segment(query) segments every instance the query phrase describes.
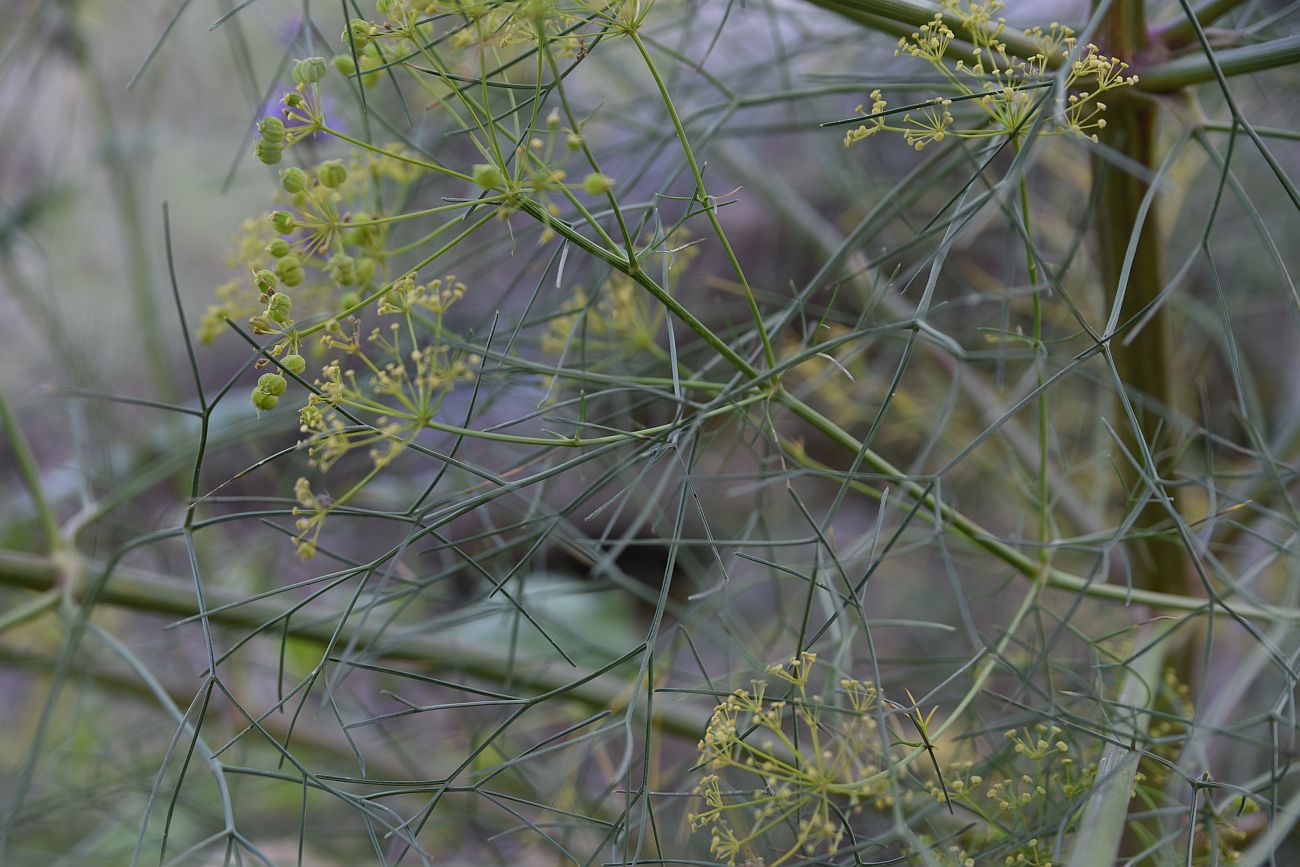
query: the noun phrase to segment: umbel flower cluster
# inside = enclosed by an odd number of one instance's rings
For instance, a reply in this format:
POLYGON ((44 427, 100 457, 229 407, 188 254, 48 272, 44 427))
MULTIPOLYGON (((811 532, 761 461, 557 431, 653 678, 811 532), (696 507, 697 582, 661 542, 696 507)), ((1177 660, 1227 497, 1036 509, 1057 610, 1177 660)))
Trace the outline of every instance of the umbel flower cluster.
MULTIPOLYGON (((300 386, 307 392, 299 405, 300 431, 313 468, 323 474, 351 452, 365 454, 370 466, 361 480, 336 497, 317 492, 305 477, 295 485, 297 545, 303 557, 314 555, 325 518, 354 497, 426 429, 442 429, 436 418, 447 395, 475 377, 481 359, 450 330, 445 314, 468 290, 450 274, 431 278, 420 273, 487 219, 508 219, 527 203, 530 217, 541 223, 540 244, 552 242, 559 201, 585 214, 582 196, 606 201, 616 182, 598 170, 586 150, 580 121, 557 110, 527 119, 527 132, 462 82, 483 74, 484 56, 491 54, 507 69, 509 57, 533 51, 543 60, 583 55, 593 35, 617 35, 640 22, 650 3, 543 0, 507 4, 377 0, 374 20, 352 19, 343 30, 336 57, 306 57, 291 64, 293 88, 283 95, 281 111, 258 122, 254 155, 262 164, 282 167, 272 210, 243 223, 227 263, 243 274, 216 288, 217 299, 200 321, 199 337, 210 341, 241 321, 255 337, 267 338, 250 399, 257 412, 272 412, 300 386), (368 87, 404 68, 427 100, 426 108, 461 130, 483 162, 454 168, 400 145, 381 145, 351 137, 326 113, 323 92, 332 76, 368 87), (296 144, 333 138, 349 144, 346 157, 289 166, 296 144), (436 182, 454 186, 454 195, 436 196, 433 208, 413 205, 436 182), (566 177, 565 163, 576 158, 587 164, 574 183, 566 177)), ((635 332, 621 335, 641 345, 652 341, 663 313, 643 305, 635 332)), ((631 286, 619 286, 611 295, 630 303, 631 286)))
POLYGON ((1097 141, 1097 131, 1105 127, 1106 104, 1100 99, 1107 93, 1137 83, 1137 75, 1126 74, 1127 64, 1118 58, 1106 56, 1091 42, 1078 51, 1073 30, 1056 22, 1024 31, 1039 51, 1027 58, 1014 55, 1002 38, 1006 31, 1005 19, 995 15, 1006 5, 1000 0, 942 0, 943 12, 900 41, 895 53, 925 60, 939 73, 950 92, 901 113, 901 122, 892 121, 901 112, 891 111, 880 89, 872 91, 870 108, 856 107, 866 120, 846 133, 844 140, 846 147, 884 130, 899 133, 917 150, 951 136, 966 138, 1009 137, 1017 141, 1033 127, 1041 112, 1053 106, 1050 97, 1056 63, 1067 63, 1063 84, 1067 96, 1063 111, 1050 115, 1041 131, 1047 133, 1074 133, 1097 141), (960 33, 972 43, 968 53, 952 47, 956 35, 948 21, 958 24, 960 33))
MULTIPOLYGON (((805 651, 784 664, 768 666, 767 677, 728 694, 715 708, 698 748, 702 776, 692 791, 702 806, 689 816, 693 831, 709 830, 711 853, 726 864, 855 863, 854 844, 890 823, 890 815, 900 809, 927 817, 930 829, 903 847, 920 862, 959 867, 994 864, 1050 867, 1081 814, 1083 804, 1097 780, 1102 743, 1094 737, 1081 741, 1050 721, 995 728, 973 738, 943 739, 932 724, 938 708, 923 714, 909 692, 907 704, 891 701, 873 682, 849 678, 805 651), (977 750, 977 760, 948 758, 947 751, 977 750)), ((1232 813, 1251 813, 1255 802, 1237 797, 1220 805, 1208 804, 1194 840, 1192 864, 1231 863, 1243 838, 1232 813)), ((1169 764, 1160 757, 1177 742, 1175 725, 1153 733, 1160 741, 1140 766, 1129 797, 1154 805, 1164 796, 1169 764)), ((1170 702, 1171 718, 1190 713, 1185 687, 1167 673, 1161 700, 1170 702)))
POLYGON ((749 689, 737 689, 716 707, 700 745, 700 764, 708 772, 694 788, 706 807, 690 817, 693 829, 710 829, 712 853, 730 864, 759 856, 772 867, 802 855, 833 854, 845 843, 845 811, 858 814, 868 805, 881 810, 894 803, 889 775, 881 773, 882 744, 878 718, 878 693, 873 683, 843 678, 832 700, 809 692, 809 682, 814 674, 816 655, 805 651, 785 664, 768 667, 768 674, 786 687, 783 697, 769 696, 767 681, 754 681, 749 689), (794 829, 777 845, 782 829, 794 829), (734 781, 735 788, 724 788, 724 778, 734 781))
POLYGON ((227 329, 226 322, 244 318, 254 335, 271 335, 273 342, 257 366, 276 368, 259 376, 250 398, 257 411, 273 411, 289 388, 288 374, 311 386, 299 414, 303 443, 314 467, 324 473, 352 450, 363 449, 372 469, 345 493, 333 498, 312 494, 309 482, 301 478, 295 488, 299 554, 312 556, 326 515, 347 503, 432 422, 445 398, 460 384, 471 379, 480 359, 472 353, 453 349, 443 338, 444 316, 468 289, 452 275, 421 281, 415 273, 392 274, 396 256, 388 235, 393 223, 417 215, 378 216, 365 209, 365 200, 378 189, 400 198, 422 171, 397 158, 404 152, 394 146, 387 154, 359 153, 348 162, 329 160, 307 169, 292 167, 280 171, 279 208, 244 224, 230 256, 231 264, 248 270, 248 279, 237 278, 217 288, 219 303, 207 309, 199 335, 209 340, 227 329), (382 324, 363 328, 362 311, 371 312, 382 324), (319 365, 317 374, 308 378, 306 353, 319 365), (305 327, 295 319, 301 310, 316 321, 305 327))

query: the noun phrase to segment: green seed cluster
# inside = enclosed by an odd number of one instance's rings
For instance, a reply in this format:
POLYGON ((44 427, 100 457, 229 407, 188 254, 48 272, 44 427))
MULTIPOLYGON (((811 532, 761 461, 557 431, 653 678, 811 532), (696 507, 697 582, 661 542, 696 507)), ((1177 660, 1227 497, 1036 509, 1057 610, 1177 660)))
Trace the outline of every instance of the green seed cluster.
POLYGON ((267 373, 260 376, 251 396, 252 404, 259 410, 270 411, 278 405, 280 397, 284 394, 287 388, 286 378, 277 373, 267 373))

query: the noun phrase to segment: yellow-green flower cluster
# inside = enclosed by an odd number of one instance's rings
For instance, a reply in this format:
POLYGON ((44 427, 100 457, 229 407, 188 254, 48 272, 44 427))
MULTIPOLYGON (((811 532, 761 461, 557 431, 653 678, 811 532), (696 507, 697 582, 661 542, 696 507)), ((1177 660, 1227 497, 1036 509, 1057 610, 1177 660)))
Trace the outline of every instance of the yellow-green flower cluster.
MULTIPOLYGON (((568 228, 557 223, 564 203, 593 222, 583 198, 610 203, 618 182, 601 170, 583 137, 582 122, 558 106, 542 117, 522 109, 513 90, 466 85, 481 78, 502 78, 511 57, 533 51, 541 73, 557 54, 581 59, 596 41, 632 31, 653 4, 647 0, 526 0, 504 4, 480 0, 377 0, 374 19, 356 18, 345 25, 335 57, 303 57, 292 64, 294 87, 283 96, 281 110, 259 122, 255 154, 264 164, 279 165, 292 147, 310 138, 346 140, 354 150, 349 156, 282 168, 272 210, 243 224, 228 263, 242 274, 217 288, 217 302, 204 314, 198 333, 208 341, 241 319, 255 336, 266 337, 250 399, 258 412, 275 410, 305 384, 311 392, 298 404, 303 447, 313 467, 323 473, 350 455, 367 454, 370 470, 349 489, 331 498, 315 492, 307 480, 295 490, 299 551, 306 557, 315 552, 324 518, 350 500, 425 430, 449 430, 435 419, 447 394, 475 377, 481 359, 445 334, 444 315, 467 291, 454 277, 433 280, 404 270, 429 266, 449 231, 473 232, 493 214, 507 220, 524 208, 541 224, 540 241, 546 244, 568 228), (370 85, 385 75, 415 86, 428 110, 462 133, 475 157, 455 167, 394 145, 382 146, 352 138, 325 116, 323 95, 332 69, 370 85), (410 208, 417 178, 453 185, 432 207, 410 208), (572 183, 564 166, 570 159, 582 162, 572 183), (397 231, 433 219, 441 225, 407 232, 397 231), (464 230, 464 214, 479 214, 479 220, 464 230), (398 320, 376 328, 374 317, 398 320)), ((664 314, 629 278, 612 277, 589 321, 598 340, 603 333, 626 345, 654 350, 664 314)), ((689 253, 674 249, 679 264, 689 253)))
POLYGON ((325 473, 340 459, 359 448, 366 450, 372 469, 348 491, 325 504, 300 496, 299 551, 305 555, 312 553, 326 514, 350 500, 430 424, 447 396, 459 385, 474 379, 480 360, 476 355, 452 349, 442 341, 444 313, 467 291, 453 276, 420 284, 409 274, 395 282, 379 304, 378 314, 400 317, 385 328, 373 328, 364 339, 357 319, 348 333, 334 320, 320 338, 322 351, 331 356, 314 383, 315 389, 299 412, 300 426, 311 464, 325 473), (365 423, 357 426, 344 414, 365 423))
MULTIPOLYGON (((273 337, 259 368, 272 364, 315 385, 299 412, 303 443, 314 467, 323 472, 360 447, 368 456, 372 469, 345 493, 333 498, 313 493, 306 479, 295 489, 298 551, 305 557, 314 553, 325 516, 351 499, 431 422, 447 393, 474 376, 478 358, 452 349, 443 342, 444 313, 466 293, 468 287, 453 276, 422 282, 412 273, 393 280, 389 267, 404 251, 392 245, 390 228, 395 222, 420 216, 419 211, 384 215, 371 209, 376 202, 403 202, 412 183, 424 173, 398 145, 381 150, 354 152, 347 160, 328 159, 313 166, 282 169, 275 209, 244 223, 234 241, 227 263, 248 273, 217 288, 218 302, 205 313, 198 334, 207 341, 226 329, 225 321, 245 318, 252 333, 273 337), (363 329, 361 315, 397 317, 389 327, 363 329), (319 373, 306 375, 310 356, 319 373)), ((251 396, 257 410, 274 410, 291 385, 279 369, 260 374, 251 396)))
POLYGON ((978 771, 973 761, 954 761, 943 767, 943 784, 933 780, 927 787, 933 799, 951 806, 968 827, 960 839, 965 850, 974 853, 994 853, 1002 863, 1046 867, 1051 864, 1054 835, 1049 829, 1059 826, 1083 791, 1091 787, 1097 773, 1096 763, 1080 761, 1080 749, 1065 740, 1060 726, 1040 722, 1030 727, 1008 729, 1004 734, 1010 749, 1002 758, 993 757, 981 762, 978 771), (970 826, 971 816, 978 821, 970 826))
POLYGON ((1042 87, 1051 83, 1052 63, 1062 59, 1070 64, 1063 79, 1067 102, 1062 113, 1048 118, 1043 133, 1074 133, 1097 140, 1096 131, 1104 128, 1106 105, 1099 98, 1111 91, 1136 84, 1138 76, 1126 74, 1127 64, 1118 58, 1106 56, 1093 44, 1087 44, 1076 59, 1070 60, 1076 49, 1076 40, 1071 29, 1053 21, 1046 30, 1036 26, 1024 32, 1038 47, 1038 52, 1026 58, 1012 54, 1002 38, 1006 31, 1005 18, 994 15, 1004 7, 1003 0, 942 0, 943 11, 898 43, 896 54, 919 58, 931 64, 942 76, 950 92, 902 114, 901 122, 891 122, 887 101, 880 90, 872 90, 870 110, 857 106, 866 121, 848 131, 843 139, 846 147, 884 130, 900 133, 917 150, 947 137, 982 138, 1008 136, 1017 139, 1025 135, 1051 103, 1042 87), (968 55, 955 57, 952 44, 956 36, 948 21, 957 23, 963 36, 973 43, 968 55), (971 118, 959 120, 952 111, 957 100, 979 110, 971 118))
MULTIPOLYGON (((576 286, 565 309, 569 311, 552 319, 540 342, 544 352, 562 355, 581 333, 589 363, 600 364, 602 355, 614 360, 638 352, 663 353, 656 338, 663 325, 665 314, 662 306, 652 301, 644 290, 625 274, 615 271, 601 284, 593 301, 581 286, 576 286)), ((667 287, 671 292, 696 256, 697 248, 689 243, 674 246, 671 239, 664 246, 672 246, 672 260, 668 272, 667 287)))
MULTIPOLYGON (((930 860, 957 867, 992 863, 1051 867, 1061 824, 1077 818, 1079 804, 1096 780, 1100 743, 1086 751, 1058 726, 1045 722, 1005 730, 1005 741, 978 760, 936 762, 927 782, 924 762, 909 770, 900 748, 921 749, 934 759, 943 748, 930 732, 934 710, 924 714, 910 696, 906 705, 886 700, 872 682, 843 677, 824 696, 816 685, 831 671, 807 651, 783 664, 767 668, 767 677, 731 693, 716 706, 699 745, 700 764, 706 773, 693 790, 704 804, 689 816, 693 830, 709 829, 711 853, 729 865, 759 859, 770 867, 800 858, 835 858, 850 837, 849 825, 867 809, 884 810, 895 806, 895 793, 904 805, 923 790, 944 807, 934 820, 941 825, 951 816, 953 829, 941 846, 919 836, 930 860), (904 722, 919 733, 920 743, 903 738, 904 722)), ((1148 782, 1139 772, 1133 793, 1148 782)))
POLYGON ((877 728, 878 694, 873 683, 842 678, 832 706, 808 689, 817 655, 805 651, 785 664, 769 667, 768 675, 786 685, 787 698, 770 698, 767 681, 754 681, 749 689, 737 689, 716 707, 699 747, 701 763, 709 772, 695 788, 706 808, 691 815, 692 829, 710 828, 712 854, 732 865, 743 859, 762 857, 770 867, 823 851, 830 857, 842 846, 846 832, 841 819, 870 805, 882 810, 893 803, 887 779, 879 773, 881 741, 877 728), (723 778, 735 779, 736 789, 723 789, 723 778))
POLYGON ((492 2, 485 0, 377 0, 375 22, 355 18, 344 32, 344 42, 353 44, 362 59, 362 69, 384 64, 383 56, 402 56, 429 44, 438 36, 433 23, 439 20, 452 22, 445 34, 449 47, 460 50, 474 48, 501 53, 515 46, 529 47, 537 45, 539 32, 557 55, 569 57, 584 56, 591 30, 606 30, 615 33, 640 21, 653 3, 646 0, 616 0, 607 3, 590 0, 519 0, 515 2, 492 2))
POLYGON ((281 185, 276 194, 277 209, 244 221, 225 259, 228 267, 245 270, 249 280, 234 279, 216 287, 217 303, 206 309, 197 332, 202 341, 211 341, 227 330, 225 321, 246 319, 255 334, 289 333, 291 322, 274 314, 296 303, 299 320, 306 315, 328 315, 359 300, 361 291, 371 288, 387 274, 389 227, 393 219, 367 211, 366 202, 378 192, 396 201, 424 171, 400 159, 406 152, 392 145, 385 154, 355 152, 347 161, 329 160, 308 168, 291 167, 280 171, 281 185), (270 307, 271 297, 280 293, 277 310, 270 307))

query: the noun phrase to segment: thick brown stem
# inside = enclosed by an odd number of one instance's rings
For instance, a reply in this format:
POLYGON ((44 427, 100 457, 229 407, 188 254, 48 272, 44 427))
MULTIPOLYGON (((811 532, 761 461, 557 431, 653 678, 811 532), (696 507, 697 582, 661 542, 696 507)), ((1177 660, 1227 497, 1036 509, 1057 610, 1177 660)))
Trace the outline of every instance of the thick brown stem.
MULTIPOLYGON (((1162 481, 1172 476, 1177 447, 1167 411, 1174 406, 1167 308, 1145 316, 1163 288, 1161 239, 1154 201, 1143 214, 1143 204, 1150 191, 1148 180, 1156 165, 1157 105, 1149 96, 1125 94, 1110 101, 1104 143, 1141 168, 1135 172, 1096 157, 1094 165, 1099 190, 1096 215, 1101 265, 1108 313, 1119 307, 1118 328, 1109 345, 1114 365, 1137 420, 1135 425, 1121 408, 1116 426, 1129 457, 1118 457, 1129 504, 1146 499, 1132 527, 1133 540, 1127 545, 1133 587, 1185 594, 1188 589, 1187 557, 1171 524, 1162 481)), ((1105 21, 1102 48, 1106 53, 1130 60, 1141 57, 1148 48, 1143 0, 1116 0, 1105 21)), ((1195 642, 1185 641, 1181 649, 1170 649, 1165 658, 1182 681, 1187 682, 1195 660, 1195 642)), ((1119 851, 1136 852, 1142 848, 1135 825, 1129 824, 1119 851)), ((1150 834, 1162 834, 1158 820, 1142 820, 1150 834)))
MULTIPOLYGON (((1110 344, 1114 362, 1139 422, 1135 429, 1121 412, 1120 429, 1126 450, 1141 467, 1148 448, 1154 460, 1156 479, 1169 478, 1176 449, 1172 429, 1165 421, 1165 410, 1173 405, 1167 314, 1163 309, 1144 321, 1141 314, 1162 290, 1162 254, 1156 207, 1148 208, 1143 218, 1142 205, 1148 193, 1148 178, 1099 158, 1094 163, 1099 185, 1097 216, 1101 268, 1109 310, 1113 308, 1122 284, 1125 288, 1118 319, 1120 330, 1110 344), (1123 273, 1136 232, 1136 243, 1125 283, 1123 273), (1143 322, 1136 334, 1124 327, 1143 322)), ((1138 536, 1129 547, 1134 587, 1178 593, 1187 593, 1186 556, 1172 533, 1152 537, 1143 534, 1169 526, 1169 515, 1158 488, 1142 509, 1132 530, 1138 536)), ((1154 172, 1157 104, 1145 96, 1124 94, 1110 101, 1104 143, 1136 164, 1154 172)), ((1104 27, 1105 52, 1122 57, 1137 57, 1148 47, 1142 0, 1119 0, 1112 7, 1104 27)), ((1122 458, 1115 462, 1123 468, 1129 498, 1140 498, 1149 493, 1144 471, 1134 468, 1131 461, 1122 458)))

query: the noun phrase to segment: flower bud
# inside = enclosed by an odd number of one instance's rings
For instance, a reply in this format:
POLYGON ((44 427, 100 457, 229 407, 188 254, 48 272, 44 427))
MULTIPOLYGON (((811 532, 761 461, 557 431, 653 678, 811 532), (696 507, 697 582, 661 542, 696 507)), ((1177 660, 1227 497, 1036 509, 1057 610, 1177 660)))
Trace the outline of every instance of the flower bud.
POLYGON ((499 189, 505 186, 505 177, 498 167, 492 164, 478 164, 473 167, 472 172, 473 179, 476 184, 487 189, 499 189))
POLYGON ((327 61, 322 57, 317 56, 299 60, 295 63, 292 72, 293 80, 300 84, 309 84, 317 82, 324 78, 328 70, 327 61))
POLYGON ((290 194, 295 194, 303 191, 310 186, 310 179, 305 171, 297 167, 291 167, 280 171, 280 180, 282 188, 290 194))
POLYGON ((306 362, 302 355, 292 354, 284 357, 281 361, 282 366, 293 374, 298 375, 302 374, 306 368, 306 362))
POLYGON ((291 213, 284 211, 274 211, 271 215, 271 221, 274 229, 281 234, 288 234, 294 231, 296 227, 296 221, 291 213))
POLYGON ((594 196, 603 195, 613 188, 615 182, 613 179, 601 173, 590 173, 584 179, 582 183, 583 190, 590 195, 594 196))
POLYGON ((269 394, 259 389, 255 389, 251 395, 251 400, 256 409, 263 411, 269 411, 275 409, 279 402, 279 397, 269 394))
POLYGON ((260 375, 256 391, 273 396, 277 397, 284 394, 287 388, 287 382, 284 376, 277 373, 268 373, 260 375))
POLYGON ((288 242, 281 237, 270 242, 264 249, 270 255, 278 259, 287 256, 290 252, 290 246, 288 242))
POLYGON ((340 160, 331 160, 323 163, 317 168, 317 175, 322 185, 335 190, 344 183, 347 177, 347 170, 340 160))

